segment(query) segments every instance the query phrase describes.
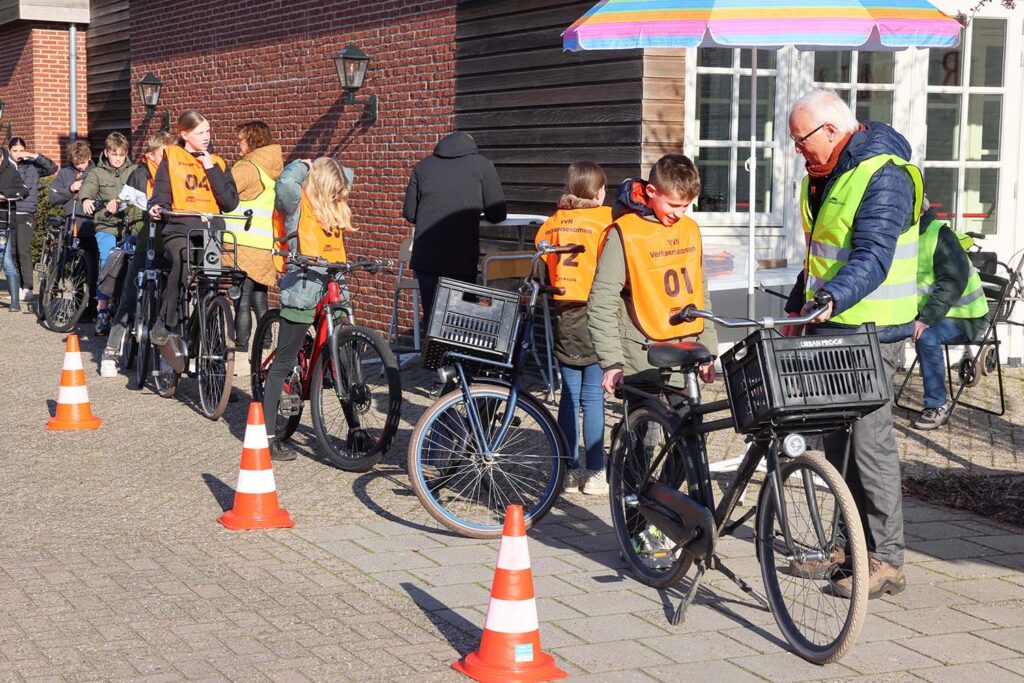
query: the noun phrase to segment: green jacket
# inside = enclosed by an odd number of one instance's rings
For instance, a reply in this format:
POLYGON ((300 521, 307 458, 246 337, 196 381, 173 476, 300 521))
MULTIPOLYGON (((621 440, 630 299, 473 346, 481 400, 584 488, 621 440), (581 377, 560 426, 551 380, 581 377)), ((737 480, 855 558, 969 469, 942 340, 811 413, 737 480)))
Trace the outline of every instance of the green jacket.
MULTIPOLYGON (((625 377, 633 382, 658 382, 658 376, 647 360, 647 350, 651 343, 637 327, 628 312, 623 294, 627 281, 627 271, 621 239, 617 231, 610 230, 602 251, 587 306, 589 331, 600 366, 604 370, 619 368, 623 369, 625 377)), ((697 339, 717 356, 717 334, 712 323, 706 320, 704 331, 697 339)), ((705 294, 703 308, 711 311, 710 294, 703 270, 701 274, 705 294)))
POLYGON ((132 173, 138 167, 134 164, 126 162, 119 168, 113 168, 109 163, 105 153, 101 155, 98 165, 85 177, 78 195, 80 201, 90 199, 98 203, 93 218, 97 232, 105 232, 117 235, 124 233, 126 220, 123 209, 113 215, 107 211, 105 205, 110 199, 116 199, 132 173))
MULTIPOLYGON (((961 297, 971 275, 971 263, 956 234, 950 228, 946 227, 939 232, 932 261, 935 282, 926 303, 920 308, 917 319, 926 325, 933 326, 945 319, 949 319, 970 339, 979 339, 988 328, 988 317, 972 318, 947 318, 947 313, 961 297)), ((923 234, 937 217, 934 210, 930 209, 921 216, 919 231, 923 234)))

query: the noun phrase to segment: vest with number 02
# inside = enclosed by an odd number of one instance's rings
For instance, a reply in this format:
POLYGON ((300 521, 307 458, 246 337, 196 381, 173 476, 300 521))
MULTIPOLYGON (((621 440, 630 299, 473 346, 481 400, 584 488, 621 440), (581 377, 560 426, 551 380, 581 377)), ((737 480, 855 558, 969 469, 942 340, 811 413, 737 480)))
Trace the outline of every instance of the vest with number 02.
MULTIPOLYGON (((947 226, 941 220, 933 220, 920 236, 919 247, 919 262, 917 274, 918 302, 919 309, 923 309, 932 294, 935 282, 934 257, 940 231, 947 226)), ((971 265, 967 284, 959 300, 952 305, 945 317, 965 319, 981 318, 988 313, 988 306, 978 271, 971 265)))
MULTIPOLYGON (((298 206, 299 216, 296 232, 286 233, 285 219, 281 212, 275 210, 273 214, 274 238, 280 249, 289 251, 293 249, 304 256, 324 258, 329 261, 342 262, 347 261, 343 237, 343 231, 341 227, 326 228, 322 227, 317 217, 304 189, 298 206)), ((286 269, 286 258, 275 254, 272 259, 278 272, 284 273, 286 269)))
POLYGON ((257 169, 263 190, 258 196, 251 200, 239 201, 238 207, 232 214, 241 215, 247 210, 252 210, 252 217, 249 230, 245 230, 244 220, 231 220, 225 221, 226 227, 233 235, 238 245, 259 249, 268 250, 273 249, 274 235, 273 221, 275 197, 275 182, 260 165, 250 160, 245 160, 257 169))
MULTIPOLYGON (((221 211, 209 183, 206 170, 200 161, 179 145, 168 145, 165 149, 165 157, 168 163, 172 195, 172 211, 187 211, 219 214, 221 211)), ((222 158, 216 155, 211 155, 215 164, 225 171, 226 165, 222 158)))
POLYGON ((545 240, 554 245, 563 245, 577 244, 585 247, 585 252, 574 254, 548 254, 545 258, 551 285, 565 289, 565 294, 556 294, 553 298, 560 301, 583 302, 587 301, 593 281, 601 246, 605 233, 612 221, 611 207, 600 206, 592 208, 557 210, 538 231, 535 243, 545 240))
POLYGON ((890 269, 882 284, 857 303, 830 319, 835 323, 856 326, 869 322, 882 326, 907 324, 917 317, 917 250, 919 233, 918 222, 923 195, 923 185, 920 169, 896 155, 883 154, 868 158, 833 181, 821 203, 817 217, 812 224, 809 200, 809 180, 804 178, 801 193, 801 213, 805 232, 810 235, 805 266, 806 277, 805 300, 811 301, 815 293, 828 283, 848 261, 851 253, 855 219, 868 185, 875 173, 888 164, 893 164, 906 170, 914 185, 914 205, 906 208, 915 217, 912 225, 899 237, 890 269))
POLYGON ((702 244, 699 229, 695 221, 685 215, 672 226, 646 220, 634 214, 627 214, 611 226, 619 232, 623 246, 630 295, 627 299, 627 308, 640 331, 651 341, 667 341, 700 334, 704 329, 704 319, 672 326, 669 322, 670 316, 690 304, 701 307, 704 302, 702 271, 702 244))

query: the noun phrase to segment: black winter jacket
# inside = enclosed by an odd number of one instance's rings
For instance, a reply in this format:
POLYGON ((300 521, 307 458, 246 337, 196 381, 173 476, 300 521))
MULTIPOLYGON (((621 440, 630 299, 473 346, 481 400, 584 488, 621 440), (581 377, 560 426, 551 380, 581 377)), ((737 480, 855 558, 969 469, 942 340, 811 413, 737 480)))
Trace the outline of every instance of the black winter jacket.
MULTIPOLYGON (((875 173, 869 182, 855 219, 849 260, 824 287, 834 298, 834 316, 850 308, 880 286, 887 276, 892 263, 897 241, 902 233, 914 223, 914 186, 909 174, 900 167, 888 164, 875 173)), ((821 200, 827 195, 829 187, 837 178, 868 158, 883 154, 892 154, 909 161, 911 154, 910 145, 904 137, 885 123, 865 122, 866 129, 854 133, 841 153, 837 164, 831 175, 820 181, 812 182, 811 207, 812 216, 816 218, 821 200)), ((912 321, 904 325, 878 327, 879 341, 894 342, 911 336, 914 326, 912 321)), ((786 305, 786 312, 799 312, 804 300, 804 273, 801 273, 786 305)), ((847 327, 831 322, 820 327, 830 329, 840 329, 847 327)))
MULTIPOLYGON (((49 189, 49 195, 50 203, 54 205, 63 205, 63 215, 67 216, 71 214, 77 200, 78 191, 72 192, 69 187, 77 180, 83 180, 94 167, 94 164, 90 161, 85 171, 81 173, 70 164, 60 169, 49 189)), ((85 213, 79 201, 77 205, 76 215, 92 224, 92 217, 85 213)))
POLYGON ((38 205, 39 180, 44 177, 50 176, 58 171, 58 166, 48 158, 40 154, 34 159, 23 159, 18 162, 18 170, 29 192, 28 197, 17 205, 17 213, 26 214, 34 214, 38 205))
POLYGON ((19 210, 18 201, 27 196, 29 192, 17 168, 16 163, 5 148, 0 147, 0 195, 6 198, 15 200, 15 210, 19 210))
POLYGON ((467 133, 455 132, 442 139, 436 146, 432 155, 421 160, 414 168, 407 187, 404 208, 404 219, 416 225, 410 266, 416 271, 444 275, 473 276, 477 273, 479 257, 479 227, 481 211, 490 222, 500 222, 506 218, 506 206, 500 180, 492 163, 481 155, 473 139, 467 133))

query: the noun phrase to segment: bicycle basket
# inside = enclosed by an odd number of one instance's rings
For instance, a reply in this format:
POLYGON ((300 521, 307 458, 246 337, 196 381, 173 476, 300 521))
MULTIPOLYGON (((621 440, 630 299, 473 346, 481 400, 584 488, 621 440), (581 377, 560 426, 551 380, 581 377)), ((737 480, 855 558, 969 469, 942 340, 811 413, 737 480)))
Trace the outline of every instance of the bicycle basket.
POLYGON ((423 368, 435 369, 441 366, 446 352, 457 351, 486 360, 508 363, 512 359, 521 321, 520 310, 520 295, 516 292, 480 286, 442 277, 438 282, 436 294, 422 356, 423 368))
POLYGON ((846 335, 785 337, 773 329, 755 331, 721 356, 735 430, 741 433, 755 433, 771 425, 793 424, 803 431, 829 431, 839 428, 880 407, 889 401, 891 388, 886 380, 881 353, 874 325, 868 324, 846 335))

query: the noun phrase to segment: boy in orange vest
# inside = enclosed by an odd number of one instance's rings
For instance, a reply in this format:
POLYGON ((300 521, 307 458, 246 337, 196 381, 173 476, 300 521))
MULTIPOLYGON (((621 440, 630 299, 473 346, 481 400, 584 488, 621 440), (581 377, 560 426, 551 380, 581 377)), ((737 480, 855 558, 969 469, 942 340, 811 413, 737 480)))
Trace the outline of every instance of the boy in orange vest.
MULTIPOLYGON (((588 327, 603 374, 602 387, 611 394, 629 377, 630 381, 656 386, 660 380, 659 372, 647 362, 647 350, 652 343, 692 338, 701 341, 714 355, 717 351, 717 336, 712 326, 702 320, 676 325, 669 324, 670 315, 690 304, 706 310, 711 308, 706 279, 703 274, 701 237, 697 224, 685 214, 701 190, 699 174, 692 161, 684 155, 670 154, 662 157, 651 170, 650 180, 628 179, 620 186, 614 221, 607 232, 588 302, 588 327)), ((713 362, 700 367, 700 377, 706 383, 714 382, 715 372, 713 362)))

